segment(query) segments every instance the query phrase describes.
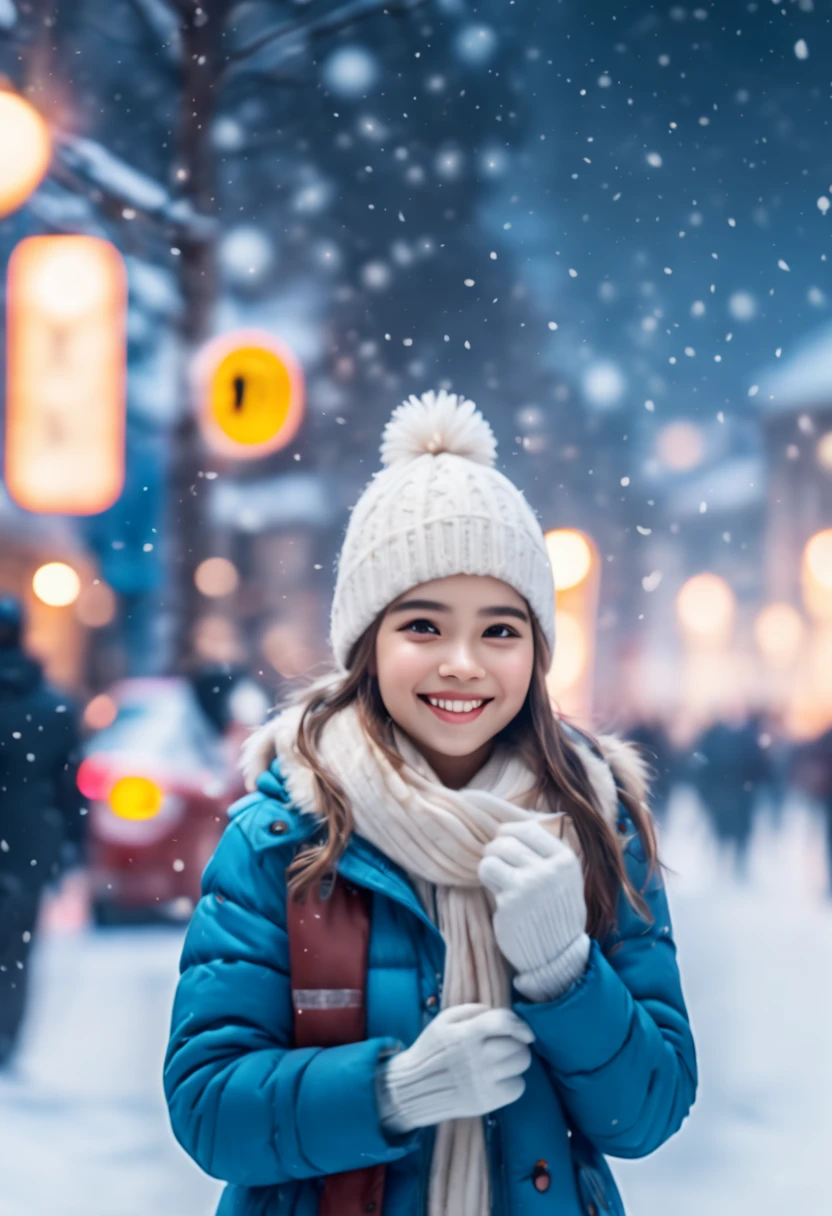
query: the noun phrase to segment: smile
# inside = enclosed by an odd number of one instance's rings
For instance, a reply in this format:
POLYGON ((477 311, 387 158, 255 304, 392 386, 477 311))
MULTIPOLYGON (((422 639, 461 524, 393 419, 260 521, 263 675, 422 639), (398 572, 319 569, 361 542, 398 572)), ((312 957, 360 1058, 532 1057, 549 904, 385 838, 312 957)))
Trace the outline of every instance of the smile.
POLYGON ((442 720, 456 724, 468 723, 478 718, 492 698, 449 698, 435 697, 424 694, 418 694, 420 700, 428 706, 434 714, 442 720))

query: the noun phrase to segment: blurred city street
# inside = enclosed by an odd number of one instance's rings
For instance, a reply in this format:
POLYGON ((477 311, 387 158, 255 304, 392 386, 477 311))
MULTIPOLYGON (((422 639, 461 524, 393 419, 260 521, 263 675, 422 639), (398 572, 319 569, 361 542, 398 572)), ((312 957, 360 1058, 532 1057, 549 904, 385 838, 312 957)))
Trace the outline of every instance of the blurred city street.
MULTIPOLYGON (((245 793, 240 748, 312 678, 348 679, 311 693, 298 753, 322 751, 330 714, 405 736, 455 792, 506 738, 534 765, 537 793, 574 814, 588 875, 587 923, 573 882, 573 953, 531 922, 530 976, 587 951, 583 928, 610 922, 620 870, 584 795, 570 729, 619 733, 645 761, 700 1071, 700 1092, 681 1131, 644 1160, 610 1162, 630 1216, 828 1216, 832 1101, 832 166, 829 4, 481 0, 0 0, 0 1216, 214 1216, 223 1183, 205 1176, 174 1140, 161 1081, 183 938, 230 807, 245 793), (446 569, 448 581, 476 572, 517 597, 481 605, 467 632, 495 686, 455 684, 452 599, 415 600, 449 620, 402 622, 399 655, 444 637, 432 675, 382 674, 377 644, 403 597, 446 569), (447 745, 494 701, 516 628, 478 620, 505 612, 534 626, 534 678, 514 719, 466 749, 447 745), (429 745, 395 708, 402 679, 450 733, 429 745), (361 632, 336 628, 344 586, 361 604, 361 632), (366 490, 390 485, 387 507, 355 511, 366 490), (546 737, 549 699, 561 744, 546 737)), ((692 1050, 684 1018, 678 1058, 642 1055, 637 1034, 617 1037, 635 1072, 574 1065, 580 1084, 639 1113, 614 1119, 616 1144, 655 1144, 691 1098, 692 1050)), ((520 1178, 509 1216, 613 1216, 596 1169, 561 1137, 520 1178)), ((184 1143, 212 1121, 186 1086, 203 1075, 190 1056, 238 1020, 199 991, 170 1038, 185 1049, 170 1109, 184 1143)), ((432 959, 402 1016, 425 1026, 450 987, 432 959)), ((253 1186, 234 1216, 295 1216, 316 1203, 253 1186)), ((313 771, 340 849, 359 800, 313 771)), ((628 776, 613 772, 624 809, 637 821, 646 797, 634 757, 628 776)), ((357 992, 368 975, 290 979, 295 990, 357 992)), ((479 1213, 486 1203, 436 1200, 425 1159, 417 1182, 432 1211, 479 1213)), ((220 1176, 272 1177, 240 1161, 254 1140, 249 1128, 232 1164, 199 1154, 220 1176)), ((237 1122, 249 1109, 223 1084, 208 1093, 237 1122)), ((581 1029, 594 1050, 614 1024, 585 1018, 581 1029)), ((451 1166, 478 1188, 474 1158, 450 1153, 451 1166)), ((366 1159, 351 1088, 345 1127, 366 1159)), ((400 1209, 388 1178, 384 1216, 426 1216, 400 1209)), ((637 966, 650 973, 664 952, 637 948, 637 966)), ((590 1140, 606 1128, 607 1108, 583 1124, 590 1140)), ((357 1157, 309 1158, 336 1174, 357 1157)), ((232 997, 247 1000, 247 980, 233 967, 232 997)), ((288 799, 296 796, 285 753, 278 756, 288 799)), ((489 931, 465 939, 496 953, 489 931)), ((313 1128, 334 1149, 316 1105, 313 1128)), ((294 1024, 299 1048, 313 1019, 294 1024)), ((327 937, 353 963, 364 956, 327 937)))
MULTIPOLYGON (((832 1108, 827 1098, 832 1056, 827 1016, 832 1005, 832 904, 826 896, 821 824, 804 803, 792 798, 779 828, 763 814, 757 817, 750 848, 748 884, 734 881, 694 797, 683 787, 675 793, 662 841, 677 936, 700 1059, 701 1097, 680 1134, 646 1161, 613 1162, 630 1216, 733 1216, 739 1209, 760 1216, 821 1216, 828 1209, 816 1158, 819 1146, 832 1142, 832 1108)), ((32 1010, 16 1069, 0 1081, 0 1135, 4 1164, 0 1216, 47 1212, 52 1216, 212 1216, 220 1186, 203 1176, 173 1142, 159 1082, 182 931, 169 929, 54 930, 45 934, 34 961, 32 1010)))

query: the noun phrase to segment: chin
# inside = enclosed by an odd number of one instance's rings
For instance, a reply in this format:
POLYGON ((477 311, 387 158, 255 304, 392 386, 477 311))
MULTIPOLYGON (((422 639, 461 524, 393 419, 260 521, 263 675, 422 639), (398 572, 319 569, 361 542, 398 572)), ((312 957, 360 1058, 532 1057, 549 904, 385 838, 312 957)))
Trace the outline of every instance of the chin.
POLYGON ((453 757, 464 757, 475 753, 490 741, 492 735, 471 737, 467 739, 450 740, 447 733, 440 733, 434 738, 429 738, 420 732, 411 734, 416 743, 442 755, 453 757))

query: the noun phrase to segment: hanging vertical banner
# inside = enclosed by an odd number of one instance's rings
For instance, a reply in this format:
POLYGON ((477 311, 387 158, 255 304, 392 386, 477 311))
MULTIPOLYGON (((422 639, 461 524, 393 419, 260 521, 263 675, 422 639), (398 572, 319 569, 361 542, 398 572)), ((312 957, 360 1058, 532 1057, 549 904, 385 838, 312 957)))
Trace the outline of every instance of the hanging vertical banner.
POLYGON ((206 440, 215 451, 239 459, 257 458, 286 446, 298 430, 304 413, 304 378, 299 362, 287 346, 266 332, 255 330, 242 330, 213 339, 199 353, 193 368, 195 396, 201 427, 206 440))
POLYGON ((124 484, 126 384, 126 275, 122 257, 110 242, 85 236, 37 236, 19 242, 9 262, 7 300, 7 389, 4 475, 8 492, 17 504, 31 512, 86 515, 102 512, 117 500, 124 484))

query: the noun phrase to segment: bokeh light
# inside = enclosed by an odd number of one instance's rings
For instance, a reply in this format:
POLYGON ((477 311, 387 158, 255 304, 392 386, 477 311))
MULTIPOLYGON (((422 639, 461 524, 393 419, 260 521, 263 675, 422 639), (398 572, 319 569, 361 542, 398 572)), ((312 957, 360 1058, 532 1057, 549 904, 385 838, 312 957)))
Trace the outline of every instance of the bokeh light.
POLYGON ((161 809, 164 801, 164 792, 161 787, 148 778, 140 776, 126 776, 119 779, 112 788, 109 795, 110 808, 120 818, 136 821, 148 820, 155 817, 161 809))
POLYGON ((91 628, 101 628, 111 623, 115 616, 117 604, 114 591, 105 583, 98 580, 81 591, 76 604, 76 614, 80 622, 84 625, 91 628))
POLYGON ((95 310, 112 295, 112 265, 107 255, 101 255, 102 248, 109 249, 107 243, 80 237, 58 239, 41 246, 44 255, 33 263, 32 273, 27 286, 27 294, 37 305, 41 312, 56 320, 67 321, 95 310))
POLYGON ((239 576, 236 566, 228 559, 221 557, 206 558, 195 570, 194 578, 195 584, 200 592, 207 597, 216 598, 223 597, 235 591, 239 583, 239 576))
POLYGON ((497 35, 490 26, 471 24, 462 28, 456 38, 456 50, 462 60, 472 66, 480 67, 485 65, 493 58, 498 46, 497 35))
POLYGON ((51 142, 49 130, 44 120, 29 102, 15 93, 0 89, 0 217, 6 216, 20 207, 37 187, 47 172, 51 156, 51 142))
POLYGON ((827 591, 832 591, 832 529, 826 529, 813 536, 808 542, 804 551, 804 558, 805 566, 811 578, 822 588, 827 591))
POLYGON ((359 45, 350 45, 339 48, 328 56, 323 68, 323 77, 327 88, 336 96, 346 99, 355 99, 364 96, 377 81, 379 73, 378 61, 370 51, 359 45))
POLYGON ((832 472, 832 431, 827 431, 819 440, 816 446, 816 455, 819 465, 827 472, 832 472))
POLYGON ((554 660, 548 682, 550 687, 555 695, 568 691, 575 686, 585 671, 588 654, 588 648, 585 627, 576 615, 568 611, 560 611, 557 617, 556 626, 557 635, 554 660))
POLYGON ((209 615, 199 619, 193 627, 193 644, 196 656, 209 662, 232 663, 240 661, 243 655, 243 650, 238 632, 233 622, 219 615, 209 615))
POLYGON ((662 429, 657 437, 656 446, 657 455, 665 466, 676 471, 686 471, 694 468, 702 462, 705 450, 704 437, 699 427, 690 422, 681 421, 672 423, 662 429))
POLYGON ((310 668, 316 660, 316 656, 308 642, 304 630, 298 625, 292 622, 279 622, 267 629, 262 638, 261 643, 262 652, 272 667, 282 676, 287 679, 292 679, 302 674, 310 668))
POLYGON ((761 653, 774 666, 786 666, 797 656, 804 634, 804 623, 799 613, 792 605, 785 603, 772 603, 763 608, 756 617, 754 624, 754 636, 761 653))
POLYGON ((36 572, 32 581, 33 590, 42 603, 52 607, 64 607, 73 603, 79 596, 81 584, 78 574, 72 567, 62 562, 50 562, 40 567, 36 572))
POLYGON ((84 725, 90 730, 95 731, 105 729, 115 721, 118 711, 115 701, 106 694, 101 694, 92 698, 85 707, 83 717, 84 725))
POLYGON ((569 529, 558 529, 547 532, 545 537, 546 545, 553 571, 556 591, 561 592, 576 586, 584 580, 591 570, 593 557, 591 548, 585 537, 579 532, 569 529))
POLYGON ((735 596, 724 579, 712 573, 702 573, 689 579, 679 591, 676 602, 677 616, 683 631, 691 640, 714 644, 727 640, 732 631, 735 613, 735 596))
POLYGON ((624 378, 618 367, 610 361, 601 361, 590 367, 584 375, 582 382, 583 392, 590 404, 600 409, 613 408, 619 404, 626 388, 624 378))

